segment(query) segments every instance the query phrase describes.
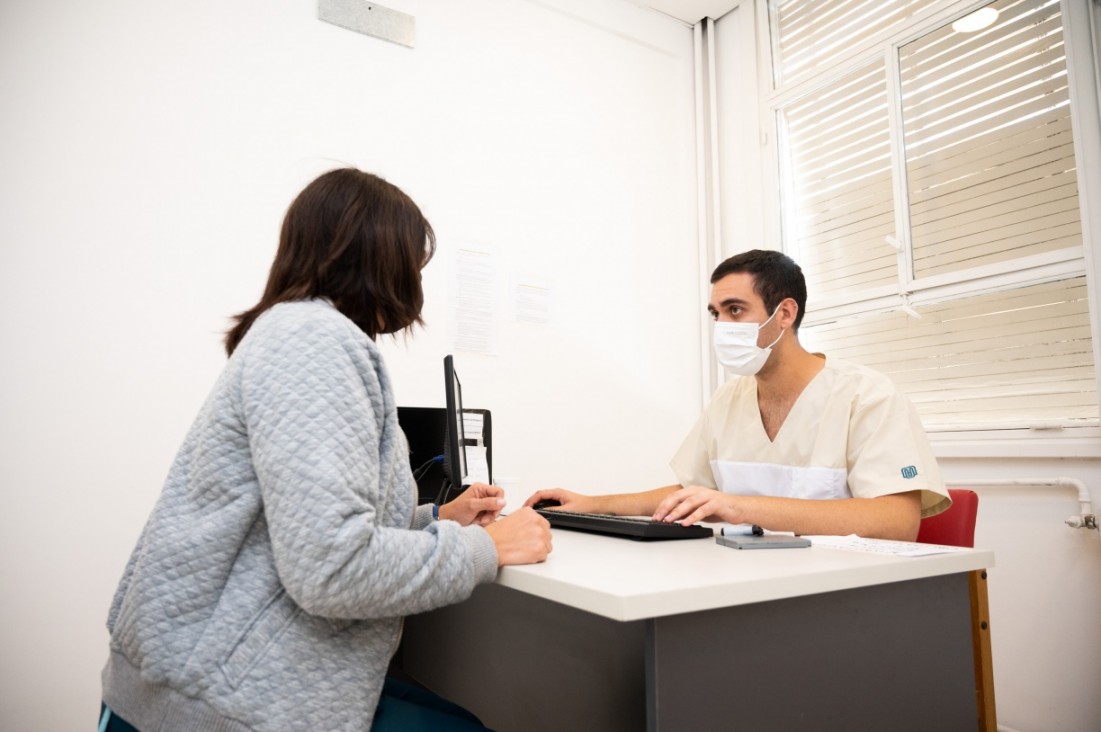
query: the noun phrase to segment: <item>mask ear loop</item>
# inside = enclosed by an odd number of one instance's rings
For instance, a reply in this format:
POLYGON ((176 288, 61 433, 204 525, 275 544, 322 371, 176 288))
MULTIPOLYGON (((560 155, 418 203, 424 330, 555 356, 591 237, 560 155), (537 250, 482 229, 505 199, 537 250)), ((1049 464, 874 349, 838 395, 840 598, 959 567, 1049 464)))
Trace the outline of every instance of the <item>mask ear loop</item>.
MULTIPOLYGON (((758 331, 774 318, 779 309, 779 305, 777 305, 772 314, 759 326, 758 331)), ((762 348, 766 349, 770 349, 776 345, 787 330, 782 328, 779 336, 772 343, 762 348)))
POLYGON ((765 350, 773 348, 779 341, 782 337, 786 330, 782 328, 780 335, 770 344, 764 348, 765 350))

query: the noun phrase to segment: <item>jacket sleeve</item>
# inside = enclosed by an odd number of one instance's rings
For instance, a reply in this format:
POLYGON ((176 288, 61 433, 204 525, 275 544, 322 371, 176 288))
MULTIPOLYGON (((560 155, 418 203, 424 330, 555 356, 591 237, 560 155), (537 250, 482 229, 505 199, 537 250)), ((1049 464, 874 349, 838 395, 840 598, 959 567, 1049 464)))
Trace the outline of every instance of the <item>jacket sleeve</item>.
POLYGON ((395 482, 395 472, 409 466, 392 455, 402 442, 384 429, 391 398, 381 376, 381 358, 373 348, 355 340, 351 326, 338 317, 311 317, 284 323, 262 323, 269 327, 256 334, 242 365, 241 399, 252 459, 259 484, 277 572, 289 595, 309 613, 333 618, 366 619, 417 613, 466 599, 478 583, 492 580, 496 572, 496 553, 490 537, 480 527, 462 527, 452 522, 433 522, 422 530, 381 525, 380 510, 395 482))

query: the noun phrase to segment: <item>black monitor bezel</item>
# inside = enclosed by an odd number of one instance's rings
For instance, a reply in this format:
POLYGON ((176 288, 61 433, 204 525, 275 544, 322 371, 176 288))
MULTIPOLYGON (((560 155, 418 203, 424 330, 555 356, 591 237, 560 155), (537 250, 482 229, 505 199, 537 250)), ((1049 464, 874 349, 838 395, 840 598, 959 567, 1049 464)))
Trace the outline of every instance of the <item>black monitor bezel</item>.
POLYGON ((462 480, 466 477, 465 430, 463 419, 461 384, 454 366, 453 355, 445 355, 444 363, 446 418, 446 436, 444 470, 448 486, 444 489, 450 492, 459 492, 464 488, 462 480))

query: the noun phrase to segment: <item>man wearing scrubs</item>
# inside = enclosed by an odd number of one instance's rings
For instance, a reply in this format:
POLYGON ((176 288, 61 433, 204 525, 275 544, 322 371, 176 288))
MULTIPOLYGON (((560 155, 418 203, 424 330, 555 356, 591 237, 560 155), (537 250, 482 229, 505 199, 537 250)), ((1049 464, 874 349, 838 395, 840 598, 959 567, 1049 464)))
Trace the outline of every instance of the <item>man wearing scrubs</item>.
POLYGON ((723 383, 670 462, 679 484, 638 493, 586 496, 559 488, 537 491, 524 505, 544 500, 558 501, 562 510, 623 515, 653 515, 655 520, 688 524, 703 520, 759 525, 766 529, 808 535, 857 535, 874 538, 915 540, 921 519, 946 510, 951 503, 915 408, 887 376, 859 365, 805 350, 797 339, 808 296, 802 271, 793 260, 776 251, 752 250, 727 259, 714 270, 708 310, 715 321, 713 341, 718 361, 734 378, 723 383))

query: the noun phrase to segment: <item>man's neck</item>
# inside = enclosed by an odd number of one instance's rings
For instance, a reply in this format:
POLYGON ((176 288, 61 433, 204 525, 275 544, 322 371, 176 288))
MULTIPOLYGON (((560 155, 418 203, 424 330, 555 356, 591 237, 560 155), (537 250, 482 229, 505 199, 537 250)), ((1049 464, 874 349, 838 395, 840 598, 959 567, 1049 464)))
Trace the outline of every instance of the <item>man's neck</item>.
POLYGON ((808 353, 797 341, 786 345, 785 352, 775 354, 780 357, 775 367, 756 375, 759 401, 777 403, 791 403, 798 397, 809 383, 824 368, 825 360, 822 356, 808 353))

